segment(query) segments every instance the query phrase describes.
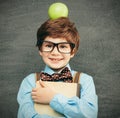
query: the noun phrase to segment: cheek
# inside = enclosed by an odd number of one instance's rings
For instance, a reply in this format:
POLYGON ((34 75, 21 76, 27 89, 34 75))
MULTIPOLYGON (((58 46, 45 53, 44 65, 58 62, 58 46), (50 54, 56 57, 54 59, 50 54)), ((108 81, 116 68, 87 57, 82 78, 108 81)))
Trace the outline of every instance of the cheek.
POLYGON ((69 62, 72 57, 73 59, 74 55, 72 55, 74 54, 65 56, 66 63, 67 62, 69 62))
POLYGON ((45 62, 46 58, 47 59, 48 54, 47 53, 39 52, 39 54, 45 62))
POLYGON ((40 52, 39 50, 39 54, 42 58, 47 57, 48 54, 43 52, 40 52))
POLYGON ((47 64, 49 63, 49 61, 46 55, 44 54, 41 55, 41 56, 44 63, 47 64))
POLYGON ((64 56, 64 58, 67 62, 68 61, 72 58, 73 58, 74 55, 68 55, 64 56))
POLYGON ((64 55, 64 60, 68 61, 72 58, 71 57, 70 55, 66 55, 65 57, 64 55))

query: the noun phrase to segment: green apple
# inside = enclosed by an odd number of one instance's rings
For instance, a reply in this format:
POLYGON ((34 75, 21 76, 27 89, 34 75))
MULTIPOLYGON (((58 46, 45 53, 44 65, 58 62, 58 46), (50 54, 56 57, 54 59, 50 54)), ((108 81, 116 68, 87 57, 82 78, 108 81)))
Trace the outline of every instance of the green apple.
POLYGON ((68 9, 66 5, 62 3, 54 3, 51 5, 50 6, 48 10, 48 14, 51 20, 52 19, 56 19, 60 17, 68 17, 68 9))

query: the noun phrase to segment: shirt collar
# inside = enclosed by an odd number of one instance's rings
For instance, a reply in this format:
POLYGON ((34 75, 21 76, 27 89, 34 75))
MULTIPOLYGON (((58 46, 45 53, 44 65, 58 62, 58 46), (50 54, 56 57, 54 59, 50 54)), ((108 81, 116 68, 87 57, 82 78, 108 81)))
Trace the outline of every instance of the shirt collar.
MULTIPOLYGON (((50 74, 50 75, 56 72, 54 71, 50 68, 50 67, 46 65, 44 71, 46 73, 50 74)), ((64 67, 68 67, 71 72, 71 70, 70 65, 68 64, 64 67)))

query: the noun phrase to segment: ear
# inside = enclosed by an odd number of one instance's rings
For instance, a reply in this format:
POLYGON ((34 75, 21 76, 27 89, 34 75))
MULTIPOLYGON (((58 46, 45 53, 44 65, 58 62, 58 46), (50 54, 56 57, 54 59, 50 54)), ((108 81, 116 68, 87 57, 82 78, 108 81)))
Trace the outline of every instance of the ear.
POLYGON ((70 57, 73 58, 75 54, 75 49, 73 49, 71 53, 70 57))
POLYGON ((42 56, 42 53, 39 49, 39 55, 42 56))
POLYGON ((73 53, 71 53, 70 58, 73 58, 75 54, 73 53))

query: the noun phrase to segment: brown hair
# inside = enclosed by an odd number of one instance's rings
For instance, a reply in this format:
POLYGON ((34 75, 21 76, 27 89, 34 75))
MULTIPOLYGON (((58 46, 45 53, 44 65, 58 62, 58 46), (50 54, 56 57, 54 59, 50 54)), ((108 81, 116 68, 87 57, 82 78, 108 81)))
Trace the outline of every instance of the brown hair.
POLYGON ((42 44, 41 42, 47 37, 50 36, 48 37, 57 38, 65 38, 68 42, 76 44, 75 45, 74 53, 78 52, 76 51, 78 50, 80 37, 78 32, 76 28, 74 23, 70 22, 69 18, 64 17, 60 17, 60 18, 53 20, 49 19, 41 25, 37 32, 37 42, 36 46, 38 46, 40 48, 42 44))

